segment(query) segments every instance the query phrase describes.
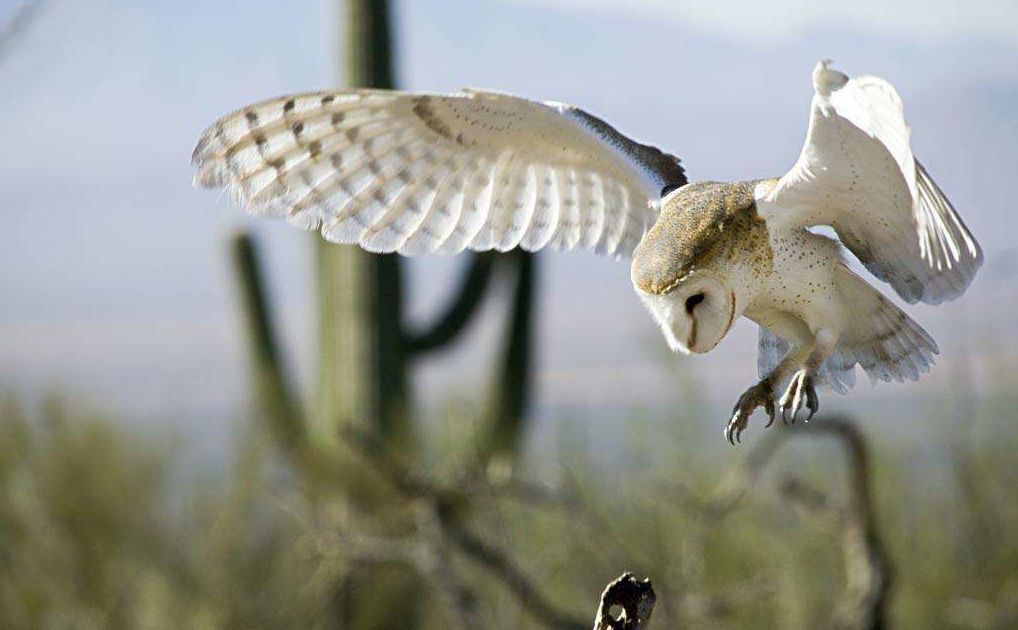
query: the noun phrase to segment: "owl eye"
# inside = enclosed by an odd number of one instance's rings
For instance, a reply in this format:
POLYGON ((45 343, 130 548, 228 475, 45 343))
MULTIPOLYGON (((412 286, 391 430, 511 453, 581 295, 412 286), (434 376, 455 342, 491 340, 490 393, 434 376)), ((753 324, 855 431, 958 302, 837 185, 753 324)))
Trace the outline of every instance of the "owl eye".
POLYGON ((705 300, 705 295, 701 292, 692 295, 686 299, 685 304, 685 308, 687 313, 691 314, 696 306, 705 300))
POLYGON ((675 190, 682 186, 679 184, 667 184, 661 189, 661 194, 662 199, 675 190))

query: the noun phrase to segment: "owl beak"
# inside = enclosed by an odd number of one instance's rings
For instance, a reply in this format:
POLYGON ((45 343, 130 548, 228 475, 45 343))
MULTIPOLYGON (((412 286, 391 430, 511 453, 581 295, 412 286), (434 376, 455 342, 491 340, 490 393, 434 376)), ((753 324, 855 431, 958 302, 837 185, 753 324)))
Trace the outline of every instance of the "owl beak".
POLYGON ((690 315, 690 329, 686 347, 691 353, 703 354, 708 352, 718 345, 730 330, 734 322, 736 310, 734 291, 727 291, 725 301, 726 311, 710 314, 707 325, 700 324, 702 315, 694 310, 690 315), (718 321, 725 321, 724 326, 720 329, 709 324, 718 321))

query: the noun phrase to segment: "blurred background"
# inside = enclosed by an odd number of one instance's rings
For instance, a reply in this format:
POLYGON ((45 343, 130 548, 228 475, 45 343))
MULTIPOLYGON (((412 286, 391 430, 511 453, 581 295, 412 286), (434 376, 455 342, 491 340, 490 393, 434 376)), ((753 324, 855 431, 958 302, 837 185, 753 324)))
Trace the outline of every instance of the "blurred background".
POLYGON ((695 3, 642 0, 232 1, 0 0, 0 353, 0 628, 194 628, 589 627, 603 585, 626 569, 652 577, 659 596, 652 628, 1018 627, 1017 393, 1018 339, 1009 307, 1018 296, 1018 219, 1006 190, 1018 161, 1018 6, 1006 0, 809 3, 796 1, 695 3), (672 356, 630 287, 628 266, 585 253, 434 258, 379 262, 278 223, 249 220, 220 193, 193 189, 188 158, 201 130, 227 111, 271 96, 343 85, 376 85, 438 92, 469 85, 578 104, 628 135, 680 155, 690 179, 734 180, 781 175, 796 161, 805 134, 813 64, 822 57, 851 75, 876 74, 894 83, 904 100, 915 150, 985 248, 986 263, 964 298, 943 306, 906 308, 941 344, 937 367, 918 383, 869 385, 863 377, 851 395, 820 394, 831 431, 768 429, 756 420, 736 450, 720 438, 731 403, 756 377, 756 326, 745 320, 709 356, 672 356), (365 291, 389 279, 404 291, 365 291))

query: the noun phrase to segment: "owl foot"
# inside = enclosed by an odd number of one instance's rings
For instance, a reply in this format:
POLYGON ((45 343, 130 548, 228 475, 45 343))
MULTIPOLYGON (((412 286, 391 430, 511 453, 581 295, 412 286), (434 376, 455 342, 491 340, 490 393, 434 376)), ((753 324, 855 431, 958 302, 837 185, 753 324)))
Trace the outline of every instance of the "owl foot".
POLYGON ((732 416, 724 431, 725 438, 733 445, 737 442, 741 442, 741 434, 747 427, 749 418, 757 407, 764 407, 769 417, 769 421, 766 426, 770 426, 773 422, 775 417, 775 403, 773 389, 769 379, 764 379, 747 390, 741 396, 733 409, 732 416))
POLYGON ((806 422, 810 420, 819 409, 818 397, 811 377, 807 369, 801 369, 794 374, 786 391, 778 403, 783 423, 795 423, 797 413, 802 409, 804 401, 809 412, 806 422), (785 413, 790 412, 790 417, 785 413))

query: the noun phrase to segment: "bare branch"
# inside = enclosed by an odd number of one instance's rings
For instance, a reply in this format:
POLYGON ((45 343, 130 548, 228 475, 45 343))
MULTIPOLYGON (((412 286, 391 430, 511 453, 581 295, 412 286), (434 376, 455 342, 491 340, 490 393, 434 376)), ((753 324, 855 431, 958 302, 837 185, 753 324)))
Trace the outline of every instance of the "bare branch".
MULTIPOLYGON (((701 507, 699 516, 684 538, 683 579, 676 583, 692 584, 691 575, 702 570, 703 550, 708 535, 744 500, 780 447, 790 436, 835 437, 847 454, 849 501, 844 510, 831 505, 822 493, 793 478, 781 486, 782 495, 806 513, 822 518, 827 524, 841 527, 847 579, 846 589, 836 603, 829 627, 833 630, 879 630, 884 627, 891 576, 890 564, 872 518, 873 508, 869 488, 869 465, 864 438, 852 424, 838 417, 803 426, 780 430, 758 443, 745 459, 725 476, 701 507)), ((411 470, 379 438, 351 426, 343 435, 403 496, 420 501, 434 518, 428 548, 433 555, 427 572, 445 594, 462 627, 482 627, 469 590, 457 580, 450 567, 445 548, 450 545, 500 581, 534 620, 553 630, 577 630, 585 625, 546 597, 504 550, 482 539, 463 525, 455 507, 460 503, 462 492, 444 490, 411 470)), ((655 597, 648 581, 638 582, 628 573, 605 589, 594 630, 644 630, 655 597)), ((771 578, 765 575, 711 594, 679 594, 679 609, 683 617, 702 619, 727 615, 754 598, 773 590, 771 578)), ((549 498, 540 490, 540 501, 549 498)))
POLYGON ((849 500, 844 512, 842 543, 848 582, 847 587, 835 607, 831 628, 837 630, 880 630, 886 627, 888 601, 893 576, 889 559, 872 516, 874 511, 869 482, 870 465, 864 437, 854 425, 841 419, 832 419, 815 425, 800 434, 807 435, 825 433, 837 437, 847 455, 849 474, 849 500))
POLYGON ((458 524, 443 518, 443 524, 450 538, 462 553, 497 578, 514 596, 533 618, 549 628, 556 630, 575 630, 586 628, 586 624, 580 620, 561 610, 544 596, 536 586, 504 551, 486 542, 458 524))
POLYGON ((852 423, 842 417, 832 417, 803 425, 780 429, 760 441, 743 461, 729 472, 715 490, 683 542, 683 576, 685 584, 691 583, 703 573, 703 551, 707 537, 742 501, 755 484, 780 447, 791 437, 835 437, 846 452, 849 484, 849 504, 841 511, 826 505, 826 499, 816 493, 810 493, 801 485, 790 488, 787 483, 783 492, 801 507, 842 523, 842 541, 847 577, 847 587, 836 605, 830 624, 832 630, 879 630, 885 627, 887 606, 892 578, 890 562, 872 517, 873 507, 869 487, 869 462, 864 437, 852 423))
POLYGON ((602 595, 592 630, 646 630, 656 601, 656 596, 649 578, 638 582, 632 573, 625 573, 614 581, 608 584, 602 595))
POLYGON ((844 523, 845 515, 842 510, 832 505, 822 492, 810 486, 802 480, 794 477, 783 481, 779 487, 779 492, 784 499, 804 514, 813 517, 830 527, 841 527, 844 523))
POLYGON ((342 436, 371 463, 394 488, 406 497, 425 502, 437 517, 443 536, 465 556, 496 578, 510 591, 520 604, 536 621, 553 630, 578 630, 586 628, 586 623, 561 610, 556 604, 550 601, 503 550, 485 541, 467 529, 456 515, 453 499, 456 495, 439 488, 404 465, 379 438, 350 424, 344 427, 342 436))
POLYGON ((461 630, 481 630, 486 626, 476 606, 476 596, 459 578, 452 565, 449 552, 449 545, 441 525, 440 518, 431 505, 420 505, 417 511, 417 527, 427 542, 426 553, 422 554, 418 568, 443 598, 447 607, 453 614, 461 630))

